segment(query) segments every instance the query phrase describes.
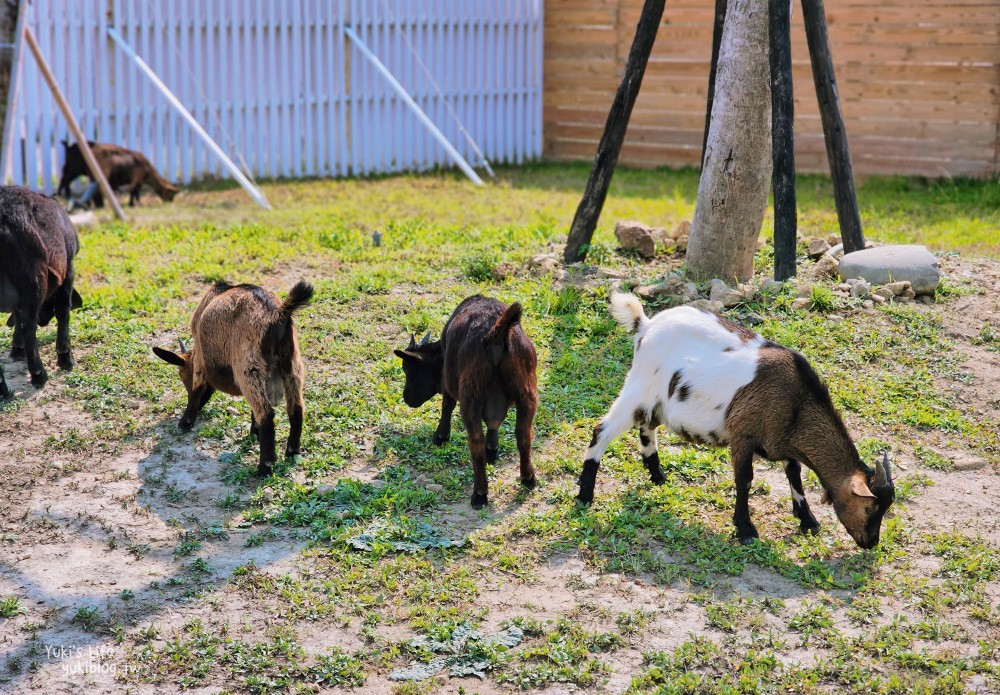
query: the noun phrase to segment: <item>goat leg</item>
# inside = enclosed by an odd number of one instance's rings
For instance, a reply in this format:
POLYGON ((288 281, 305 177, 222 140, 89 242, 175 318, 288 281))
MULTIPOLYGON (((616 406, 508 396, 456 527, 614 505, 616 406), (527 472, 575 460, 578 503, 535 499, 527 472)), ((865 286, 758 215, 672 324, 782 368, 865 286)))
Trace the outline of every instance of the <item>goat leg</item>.
POLYGON ((269 410, 259 422, 259 432, 260 460, 257 471, 258 475, 265 477, 270 476, 273 471, 273 465, 276 461, 274 413, 273 410, 269 410))
POLYGON ((55 301, 55 311, 57 322, 57 338, 56 342, 57 358, 57 363, 60 369, 71 372, 75 364, 71 349, 69 327, 70 313, 72 306, 72 276, 60 289, 55 301))
POLYGON ((254 417, 251 412, 250 432, 250 436, 255 439, 259 439, 259 428, 254 417))
POLYGON ((749 505, 749 493, 754 475, 752 462, 755 448, 745 442, 733 442, 731 449, 731 460, 735 475, 736 501, 733 522, 736 528, 737 537, 740 543, 746 545, 753 543, 760 536, 750 518, 749 505))
POLYGON ((450 440, 451 432, 451 423, 453 412, 456 406, 457 401, 453 398, 446 394, 442 395, 442 410, 437 429, 433 435, 432 442, 436 445, 441 445, 450 440))
POLYGON ((531 449, 533 437, 533 420, 537 407, 537 395, 517 405, 516 414, 515 434, 520 462, 520 479, 523 486, 532 490, 536 485, 536 475, 531 459, 531 449))
POLYGON ((40 357, 36 335, 37 325, 38 304, 33 306, 26 307, 18 314, 17 321, 24 343, 25 357, 27 361, 29 372, 31 376, 30 380, 33 386, 40 388, 47 382, 48 376, 40 357))
MULTIPOLYGON (((463 423, 467 432, 474 476, 474 485, 471 504, 474 509, 480 509, 488 505, 488 484, 486 472, 486 440, 483 433, 481 412, 467 412, 463 404, 462 415, 463 423)), ((469 402, 466 398, 463 403, 469 402)))
POLYGON ((666 480, 661 468, 658 453, 656 428, 646 424, 640 424, 638 428, 641 446, 641 452, 644 465, 649 473, 651 481, 657 485, 662 485, 666 480))
POLYGON ((214 389, 207 384, 205 384, 188 393, 188 403, 183 414, 178 426, 184 432, 191 430, 203 406, 211 396, 214 389))
POLYGON ((10 398, 12 394, 8 387, 5 380, 4 373, 2 365, 0 365, 0 399, 6 399, 10 398))
POLYGON ((579 481, 579 490, 576 501, 587 506, 592 502, 597 473, 601 457, 610 443, 628 429, 637 424, 636 414, 643 412, 638 406, 641 401, 637 398, 641 393, 638 389, 632 388, 628 380, 620 396, 612 405, 608 413, 595 427, 591 441, 586 453, 582 472, 579 481))
POLYGON ((23 338, 20 327, 20 322, 16 311, 13 317, 14 321, 13 325, 14 327, 11 345, 11 349, 9 354, 11 359, 16 361, 23 360, 25 356, 23 338))
POLYGON ((498 461, 499 457, 499 435, 498 428, 491 428, 487 425, 485 449, 485 455, 487 463, 494 463, 498 461))
POLYGON ((797 460, 789 459, 785 466, 786 476, 789 482, 791 490, 793 514, 800 522, 800 529, 803 534, 816 534, 821 526, 812 514, 805 496, 801 478, 801 465, 797 460))

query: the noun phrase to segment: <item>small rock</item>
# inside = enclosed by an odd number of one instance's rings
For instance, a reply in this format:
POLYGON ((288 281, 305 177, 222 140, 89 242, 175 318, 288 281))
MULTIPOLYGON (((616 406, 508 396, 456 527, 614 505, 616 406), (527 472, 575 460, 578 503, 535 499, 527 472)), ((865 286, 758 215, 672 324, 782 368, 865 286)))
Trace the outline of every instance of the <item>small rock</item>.
POLYGON ((812 304, 812 300, 808 298, 804 297, 799 297, 794 300, 792 306, 793 310, 804 310, 810 308, 812 304))
POLYGON ((871 299, 877 304, 884 304, 888 301, 887 298, 876 292, 871 295, 871 299))
POLYGON ((870 285, 866 281, 858 279, 853 284, 849 283, 851 296, 856 298, 867 299, 870 295, 871 289, 870 285))
POLYGON ((671 235, 675 239, 680 239, 681 237, 685 237, 685 241, 689 238, 691 225, 691 222, 687 220, 683 220, 676 225, 671 235))
POLYGON ((674 237, 669 234, 665 228, 661 227, 653 227, 651 230, 655 242, 662 245, 672 245, 674 241, 674 237))
POLYGON ((838 261, 830 255, 822 255, 819 259, 808 271, 809 276, 816 279, 826 279, 836 277, 838 266, 838 261))
POLYGON ((273 489, 269 487, 265 487, 262 491, 261 495, 265 502, 269 502, 273 501, 275 497, 275 493, 273 489))
POLYGON ((425 485, 425 489, 430 492, 440 493, 444 490, 443 486, 439 484, 430 483, 425 485))
POLYGON ((691 302, 702 297, 695 283, 691 282, 685 282, 681 288, 682 302, 691 302))
POLYGON ((711 301, 715 301, 721 303, 723 307, 732 307, 741 303, 745 299, 742 293, 728 286, 725 282, 720 279, 712 279, 709 297, 711 301))
POLYGON ((785 284, 770 278, 766 278, 761 285, 761 289, 763 293, 771 295, 777 295, 785 284))
POLYGON ((808 246, 808 254, 810 258, 817 259, 827 252, 831 247, 827 241, 823 239, 812 239, 808 246))
POLYGON ((635 251, 643 257, 650 258, 655 255, 655 242, 652 228, 639 222, 631 221, 619 221, 616 225, 614 233, 622 249, 635 251))
POLYGON ((976 471, 985 468, 987 465, 986 461, 980 459, 968 458, 954 460, 954 471, 976 471))
POLYGON ((825 316, 829 321, 836 322, 842 322, 844 319, 844 317, 838 314, 832 313, 825 316))
POLYGON ((916 295, 912 287, 907 287, 900 296, 901 298, 906 299, 915 299, 916 295))
POLYGON ((916 298, 920 303, 929 305, 934 303, 933 296, 925 294, 924 295, 920 295, 916 298))
POLYGON ((329 494, 335 490, 336 486, 328 484, 320 484, 315 487, 315 494, 318 496, 323 496, 329 494))
POLYGON ((530 267, 536 267, 545 270, 551 270, 559 267, 560 263, 559 256, 554 253, 542 253, 534 256, 530 259, 529 264, 530 267))
POLYGON ((675 241, 675 247, 676 251, 681 252, 686 251, 689 239, 689 235, 685 234, 684 235, 678 236, 675 241))
POLYGON ((100 223, 97 215, 94 212, 87 210, 75 212, 69 215, 70 220, 74 227, 98 227, 100 223))
POLYGON ((801 298, 805 297, 808 298, 812 296, 813 286, 811 283, 801 281, 797 283, 796 293, 796 297, 801 298))
POLYGON ((906 290, 911 288, 911 283, 908 281, 897 281, 895 282, 887 283, 883 285, 884 289, 892 293, 893 296, 901 296, 906 290))
POLYGON ((862 302, 862 306, 866 309, 870 310, 874 309, 875 303, 872 299, 867 299, 862 302))
POLYGON ((625 279, 625 274, 619 271, 614 270, 605 268, 599 268, 598 272, 602 277, 610 279, 625 279))
POLYGON ((700 310, 716 314, 720 313, 723 308, 721 302, 714 301, 707 299, 696 299, 685 304, 700 310))
POLYGON ((851 291, 852 285, 845 283, 841 283, 834 286, 834 289, 838 291, 845 292, 849 293, 851 291))
POLYGON ((836 234, 831 234, 825 239, 831 248, 841 243, 841 237, 836 234))

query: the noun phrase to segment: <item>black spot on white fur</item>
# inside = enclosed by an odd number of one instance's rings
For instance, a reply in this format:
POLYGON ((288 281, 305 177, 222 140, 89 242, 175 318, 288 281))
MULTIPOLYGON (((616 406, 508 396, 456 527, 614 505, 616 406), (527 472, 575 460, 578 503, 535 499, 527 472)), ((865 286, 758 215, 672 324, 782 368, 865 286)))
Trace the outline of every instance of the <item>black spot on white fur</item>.
POLYGON ((672 397, 679 382, 682 376, 681 370, 677 370, 673 374, 669 383, 668 390, 668 398, 672 397))

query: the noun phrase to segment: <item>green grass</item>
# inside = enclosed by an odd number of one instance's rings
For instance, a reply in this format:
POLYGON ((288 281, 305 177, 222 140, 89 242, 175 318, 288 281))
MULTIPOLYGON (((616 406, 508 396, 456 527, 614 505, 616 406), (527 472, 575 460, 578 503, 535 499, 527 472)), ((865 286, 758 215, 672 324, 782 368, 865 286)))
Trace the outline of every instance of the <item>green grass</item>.
MULTIPOLYGON (((927 479, 905 474, 877 550, 860 552, 839 526, 826 526, 817 537, 801 537, 787 503, 771 504, 766 483, 755 483, 750 500, 762 541, 746 548, 732 540, 733 481, 726 451, 686 446, 661 433, 665 485, 650 487, 631 433, 614 442, 603 461, 593 508, 575 506, 576 475, 594 424, 617 394, 631 361, 631 341, 607 315, 608 286, 561 286, 525 267, 531 256, 561 243, 588 171, 584 165, 504 169, 501 183, 478 190, 450 175, 265 184, 274 212, 257 211, 233 189, 194 191, 172 205, 130 210, 136 220, 83 232, 77 275, 86 306, 72 317, 78 370, 52 376, 99 424, 93 433, 73 432, 46 445, 54 451, 84 452, 98 445, 135 446, 152 438, 166 462, 175 462, 176 418, 186 399, 175 370, 152 357, 150 345, 175 345, 209 281, 259 282, 284 293, 300 276, 316 283, 316 299, 296 319, 307 367, 304 456, 280 463, 267 482, 252 476, 257 446, 248 438, 245 402, 216 396, 185 441, 216 448, 229 493, 213 501, 219 512, 256 526, 241 542, 249 549, 283 542, 283 534, 308 541, 306 573, 270 574, 249 563, 220 578, 208 545, 229 531, 199 522, 166 550, 184 574, 163 580, 166 589, 195 592, 218 580, 268 619, 267 633, 247 636, 194 620, 162 635, 153 625, 127 633, 128 682, 186 688, 219 685, 246 692, 295 692, 309 685, 356 687, 417 657, 400 634, 446 637, 459 624, 478 626, 491 617, 481 602, 486 587, 502 583, 526 593, 550 559, 577 555, 599 577, 614 573, 687 592, 708 630, 671 650, 650 650, 630 687, 635 692, 853 691, 950 692, 974 674, 998 684, 997 640, 957 626, 989 627, 999 620, 986 588, 999 574, 993 549, 980 540, 912 518, 907 502, 925 493, 927 479), (502 461, 490 469, 491 509, 477 515, 466 512, 473 477, 459 420, 448 445, 430 446, 439 400, 413 411, 402 403, 402 371, 392 352, 413 333, 437 335, 455 304, 476 291, 525 304, 524 326, 539 351, 541 399, 534 452, 541 486, 528 494, 516 482, 512 416, 501 430, 502 461), (296 631, 319 620, 350 633, 367 648, 306 653, 296 631), (726 588, 752 568, 804 599, 746 595, 726 588), (940 622, 887 622, 881 606, 899 597, 940 622), (958 641, 978 658, 951 657, 915 641, 958 641), (913 557, 932 558, 939 568, 933 577, 910 572, 913 557), (789 663, 787 654, 802 647, 821 651, 807 666, 789 663), (369 242, 376 228, 384 235, 380 249, 369 242)), ((945 440, 996 459, 997 424, 964 407, 936 383, 962 370, 938 319, 919 308, 893 305, 870 312, 817 284, 810 296, 814 311, 793 311, 790 287, 737 308, 732 318, 762 317, 761 334, 803 352, 827 380, 866 461, 887 446, 942 471, 951 462, 930 448, 945 440)), ((479 654, 496 681, 529 690, 560 682, 593 688, 607 680, 615 654, 652 631, 658 612, 632 605, 606 613, 582 608, 549 621, 526 616, 513 621, 526 635, 520 646, 479 654)), ((995 183, 869 179, 857 189, 866 231, 877 240, 927 243, 935 249, 999 255, 1000 197, 995 183)), ((666 262, 649 265, 614 252, 612 222, 623 217, 668 226, 691 217, 698 180, 694 171, 619 171, 590 258, 622 273, 628 286, 662 277, 666 262)), ((805 176, 799 180, 800 229, 823 236, 837 229, 828 180, 805 176)), ((153 473, 146 482, 182 511, 188 499, 153 473)), ((74 622, 98 631, 107 621, 96 605, 78 609, 74 622)), ((818 506, 819 482, 809 473, 806 494, 818 506)), ((136 562, 151 551, 148 545, 129 543, 136 562)), ((964 289, 951 278, 945 302, 964 289)), ((287 433, 283 412, 278 423, 279 442, 287 433)), ((424 692, 411 683, 397 692, 424 692)), ((757 261, 769 265, 769 246, 757 261)))

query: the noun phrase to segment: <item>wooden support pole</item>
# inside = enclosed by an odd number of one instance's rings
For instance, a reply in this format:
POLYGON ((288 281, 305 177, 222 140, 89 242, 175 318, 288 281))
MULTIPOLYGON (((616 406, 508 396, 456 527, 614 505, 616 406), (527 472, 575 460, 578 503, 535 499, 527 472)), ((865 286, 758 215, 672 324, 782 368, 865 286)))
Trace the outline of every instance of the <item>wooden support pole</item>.
POLYGON ((774 201, 774 279, 783 281, 796 275, 796 247, 797 225, 794 152, 794 109, 790 33, 791 0, 769 0, 769 47, 771 94, 772 160, 772 186, 774 201))
POLYGON ((703 167, 704 165, 708 136, 711 122, 711 116, 714 100, 718 61, 727 6, 727 0, 715 0, 715 11, 713 31, 712 51, 708 87, 704 134, 701 161, 703 167))
POLYGON ((53 74, 38 45, 31 28, 25 24, 23 28, 25 41, 33 55, 40 70, 49 87, 51 92, 82 152, 91 174, 99 184, 104 197, 110 204, 118 218, 122 220, 127 219, 113 190, 112 190, 70 108, 53 74))
POLYGON ((836 204, 844 249, 847 253, 863 249, 865 245, 857 203, 847 139, 842 116, 830 49, 823 0, 802 0, 803 18, 823 127, 836 204))
POLYGON ((664 10, 665 0, 645 0, 642 12, 626 65, 623 77, 612 104, 594 161, 594 165, 572 223, 563 259, 568 263, 579 261, 585 257, 605 201, 629 121, 664 10))

